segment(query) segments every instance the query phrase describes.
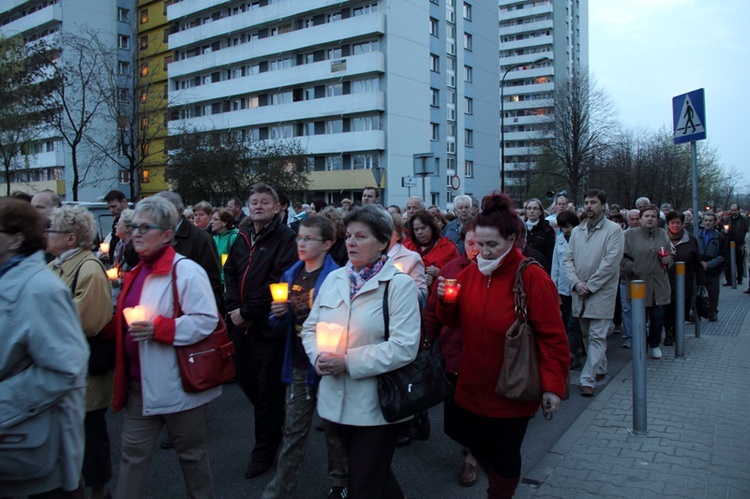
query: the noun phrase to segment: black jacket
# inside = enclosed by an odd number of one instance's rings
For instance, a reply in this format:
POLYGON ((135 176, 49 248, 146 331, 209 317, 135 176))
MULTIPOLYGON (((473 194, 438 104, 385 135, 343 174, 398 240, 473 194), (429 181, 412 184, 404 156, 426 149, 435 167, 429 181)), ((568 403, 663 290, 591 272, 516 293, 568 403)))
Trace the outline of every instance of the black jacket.
POLYGON ((536 226, 527 231, 526 239, 527 245, 541 253, 544 258, 540 262, 544 267, 548 274, 551 274, 551 268, 553 255, 556 242, 556 235, 555 230, 547 220, 540 218, 536 226))
POLYGON ((177 252, 194 261, 203 267, 207 274, 210 281, 218 308, 222 311, 222 287, 220 271, 220 265, 218 257, 218 251, 212 237, 205 231, 195 226, 183 217, 181 217, 181 221, 175 233, 173 246, 177 252))
POLYGON ((724 266, 724 262, 727 256, 727 245, 723 236, 716 230, 712 231, 708 244, 704 246, 703 235, 706 229, 702 229, 698 239, 701 261, 707 262, 708 267, 705 272, 706 276, 711 277, 720 276, 724 266))
POLYGON ((266 337, 285 337, 284 332, 274 331, 269 322, 270 305, 272 300, 269 287, 271 283, 281 282, 282 274, 297 261, 296 234, 280 220, 277 214, 270 223, 258 234, 255 243, 251 244, 254 227, 252 223, 241 230, 231 250, 224 268, 225 280, 227 291, 225 296, 227 311, 239 309, 242 317, 250 323, 249 333, 266 337))

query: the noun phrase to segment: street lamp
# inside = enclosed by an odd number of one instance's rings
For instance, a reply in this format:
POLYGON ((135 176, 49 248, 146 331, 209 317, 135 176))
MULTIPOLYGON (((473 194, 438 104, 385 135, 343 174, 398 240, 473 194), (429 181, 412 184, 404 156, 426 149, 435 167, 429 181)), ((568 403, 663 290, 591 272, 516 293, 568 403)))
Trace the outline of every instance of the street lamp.
MULTIPOLYGON (((500 87, 501 95, 500 109, 501 117, 501 192, 505 192, 505 164, 504 151, 505 147, 504 138, 504 82, 509 72, 520 67, 524 66, 529 63, 520 63, 507 67, 501 79, 500 87)), ((544 57, 532 62, 531 65, 536 65, 550 60, 550 57, 544 57)))

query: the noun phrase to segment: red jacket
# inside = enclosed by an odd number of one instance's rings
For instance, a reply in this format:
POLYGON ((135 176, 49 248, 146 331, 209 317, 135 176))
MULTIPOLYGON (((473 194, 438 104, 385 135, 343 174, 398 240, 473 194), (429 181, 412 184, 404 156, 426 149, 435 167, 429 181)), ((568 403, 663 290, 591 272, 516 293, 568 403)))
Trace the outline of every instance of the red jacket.
POLYGON ((433 265, 439 269, 448 262, 459 256, 456 246, 452 241, 444 237, 440 237, 433 247, 429 250, 425 252, 421 251, 421 248, 416 246, 410 238, 404 238, 402 243, 406 248, 419 253, 422 258, 425 268, 427 268, 433 265))
MULTIPOLYGON (((462 328, 463 347, 459 365, 459 375, 455 399, 460 406, 483 417, 510 418, 529 416, 536 412, 540 402, 521 402, 511 401, 494 393, 503 359, 505 333, 515 320, 514 301, 512 286, 518 264, 524 257, 517 248, 512 248, 498 269, 489 277, 480 273, 477 265, 470 265, 459 274, 457 279, 461 287, 457 304, 438 303, 437 316, 448 326, 462 328)), ((529 320, 536 334, 539 351, 540 372, 543 391, 553 392, 562 398, 566 380, 569 375, 569 347, 559 308, 557 291, 552 281, 543 269, 536 266, 529 266, 524 273, 523 280, 527 298, 529 320)))

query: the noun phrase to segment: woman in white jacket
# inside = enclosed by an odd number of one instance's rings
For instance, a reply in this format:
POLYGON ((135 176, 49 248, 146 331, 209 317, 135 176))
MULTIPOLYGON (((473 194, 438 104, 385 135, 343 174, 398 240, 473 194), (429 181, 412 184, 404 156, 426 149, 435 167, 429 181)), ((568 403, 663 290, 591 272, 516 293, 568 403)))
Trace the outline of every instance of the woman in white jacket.
POLYGON ((198 264, 176 253, 171 244, 178 218, 175 206, 164 198, 152 197, 139 201, 130 227, 134 248, 142 261, 125 278, 119 299, 117 313, 118 329, 113 408, 115 412, 125 409, 122 436, 122 458, 118 480, 117 497, 127 499, 140 497, 147 476, 149 459, 156 439, 163 426, 167 426, 180 461, 188 497, 213 498, 212 484, 206 445, 205 405, 221 394, 221 386, 194 394, 183 390, 173 347, 194 344, 213 332, 219 319, 212 289, 206 273, 198 264), (123 318, 123 309, 138 305, 146 307, 145 321, 134 322, 127 326, 123 318), (175 276, 182 316, 174 317, 172 281, 175 276))
POLYGON ((318 411, 321 417, 330 421, 348 451, 349 473, 349 493, 356 498, 398 498, 404 495, 390 468, 399 430, 399 424, 389 424, 383 417, 378 399, 377 376, 404 366, 416 357, 420 336, 420 316, 416 287, 412 278, 399 272, 387 254, 393 229, 393 222, 388 212, 378 205, 368 205, 346 214, 346 243, 349 261, 345 267, 329 274, 322 286, 302 331, 302 339, 305 349, 317 372, 322 376, 318 396, 318 411), (316 325, 319 321, 343 326, 344 332, 334 353, 319 350, 316 340, 316 325), (383 302, 385 290, 388 281, 389 339, 385 341, 383 302))

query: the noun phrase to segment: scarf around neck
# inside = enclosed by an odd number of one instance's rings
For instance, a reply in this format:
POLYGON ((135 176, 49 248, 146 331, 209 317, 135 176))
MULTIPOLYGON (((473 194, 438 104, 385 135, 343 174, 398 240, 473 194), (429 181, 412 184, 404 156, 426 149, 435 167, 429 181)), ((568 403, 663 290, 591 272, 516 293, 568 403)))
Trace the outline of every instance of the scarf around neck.
POLYGON ((384 254, 374 262, 358 272, 352 266, 351 262, 346 262, 346 271, 350 284, 350 299, 354 297, 364 285, 370 279, 380 272, 388 258, 388 256, 384 254))

